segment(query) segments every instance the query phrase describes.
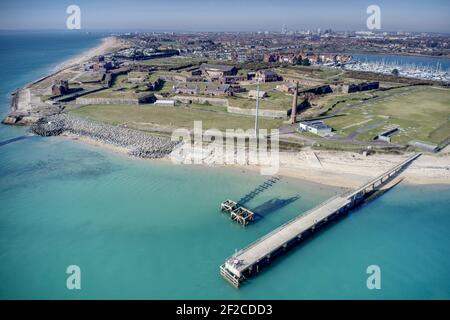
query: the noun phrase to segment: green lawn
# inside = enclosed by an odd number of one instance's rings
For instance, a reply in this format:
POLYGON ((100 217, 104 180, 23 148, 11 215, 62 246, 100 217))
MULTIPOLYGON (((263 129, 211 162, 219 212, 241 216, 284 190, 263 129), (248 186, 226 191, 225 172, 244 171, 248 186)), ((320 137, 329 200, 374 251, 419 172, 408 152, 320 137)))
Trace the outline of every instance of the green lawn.
POLYGON ((114 78, 111 88, 115 89, 124 88, 130 88, 135 87, 138 85, 131 83, 129 83, 128 80, 128 75, 124 74, 126 75, 119 75, 114 78))
POLYGON ((174 83, 171 81, 164 81, 163 86, 156 91, 155 93, 162 94, 169 94, 173 91, 172 90, 174 83))
POLYGON ((135 99, 139 98, 139 93, 136 93, 134 89, 124 89, 122 90, 110 88, 111 89, 107 89, 100 91, 96 92, 83 96, 83 98, 102 98, 121 99, 135 99))
POLYGON ((340 70, 328 68, 311 67, 297 66, 288 66, 286 67, 277 68, 273 70, 282 75, 287 76, 293 77, 308 78, 316 80, 323 80, 339 76, 344 73, 340 70))
MULTIPOLYGON (((147 124, 149 129, 155 124, 176 127, 193 128, 193 121, 203 121, 203 129, 214 128, 221 130, 238 128, 249 129, 254 127, 254 118, 240 115, 234 115, 215 111, 214 108, 206 110, 206 106, 189 108, 181 107, 163 107, 151 105, 130 106, 114 105, 90 105, 68 111, 72 114, 117 125, 120 124, 127 124, 129 126, 147 124)), ((277 128, 282 125, 282 120, 260 119, 260 128, 266 128, 268 129, 277 128)))
POLYGON ((331 126, 340 134, 345 135, 349 134, 357 129, 363 129, 373 125, 378 125, 377 127, 359 134, 356 138, 362 141, 368 141, 384 130, 393 127, 400 127, 402 131, 392 136, 392 143, 405 144, 412 140, 418 140, 437 144, 450 136, 450 90, 424 86, 422 87, 417 87, 398 89, 376 93, 386 97, 375 101, 366 101, 362 105, 355 107, 348 107, 344 104, 339 111, 346 115, 331 118, 324 121, 331 126))
POLYGON ((93 82, 97 81, 98 82, 102 81, 104 74, 105 73, 97 72, 87 72, 82 74, 78 77, 74 80, 76 81, 85 82, 93 82))
MULTIPOLYGON (((260 100, 260 105, 259 105, 261 109, 280 110, 288 110, 292 105, 292 96, 276 90, 275 87, 283 82, 269 82, 260 84, 260 91, 267 91, 268 97, 260 100)), ((256 101, 253 99, 248 99, 248 92, 251 90, 256 90, 256 85, 243 85, 248 91, 233 97, 228 98, 230 106, 249 109, 254 109, 256 106, 256 101)))
POLYGON ((77 75, 78 73, 70 71, 63 71, 65 72, 60 72, 37 83, 32 86, 35 89, 45 89, 51 86, 55 81, 62 80, 66 80, 71 78, 77 75))

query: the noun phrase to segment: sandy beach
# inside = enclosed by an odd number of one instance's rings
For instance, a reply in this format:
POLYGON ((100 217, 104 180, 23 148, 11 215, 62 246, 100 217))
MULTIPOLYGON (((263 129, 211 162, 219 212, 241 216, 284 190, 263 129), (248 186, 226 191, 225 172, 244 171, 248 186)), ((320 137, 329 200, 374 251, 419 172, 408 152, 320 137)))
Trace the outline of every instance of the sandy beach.
MULTIPOLYGON (((366 156, 357 153, 347 152, 325 151, 317 151, 306 148, 298 153, 280 153, 280 167, 277 175, 318 183, 331 186, 347 188, 355 188, 371 180, 412 155, 412 153, 403 155, 377 154, 366 156)), ((439 155, 423 154, 406 169, 402 174, 405 183, 417 185, 442 184, 450 184, 450 155, 439 155)), ((260 167, 252 165, 241 166, 233 165, 233 167, 260 172, 260 167)))
MULTIPOLYGON (((277 175, 321 184, 335 187, 350 188, 355 188, 384 172, 413 154, 402 155, 380 154, 365 156, 359 153, 331 151, 323 150, 319 151, 306 148, 298 153, 286 152, 280 152, 280 167, 277 175)), ((424 154, 415 161, 400 175, 404 178, 404 183, 417 185, 450 184, 450 149, 445 149, 439 154, 424 154)), ((128 155, 128 149, 111 145, 86 137, 67 134, 63 137, 95 146, 117 154, 128 155)), ((255 165, 225 165, 243 171, 260 172, 260 167, 255 165)), ((169 164, 173 162, 169 158, 161 159, 145 159, 145 161, 162 161, 169 164)), ((223 165, 211 165, 217 168, 226 167, 223 165)))
MULTIPOLYGON (((368 156, 352 152, 318 151, 306 149, 296 154, 284 154, 280 156, 281 163, 280 170, 280 175, 284 175, 316 182, 328 185, 352 188, 356 187, 369 180, 376 177, 407 158, 413 154, 398 155, 384 154, 375 154, 368 156)), ((449 155, 443 155, 422 154, 422 156, 412 163, 402 174, 406 182, 412 184, 450 184, 450 159, 449 155)))
POLYGON ((81 64, 91 59, 96 56, 106 54, 116 49, 118 49, 124 46, 124 42, 121 40, 113 36, 103 38, 101 44, 93 48, 88 50, 80 55, 73 58, 62 63, 56 67, 56 71, 60 71, 68 68, 78 64, 81 64))

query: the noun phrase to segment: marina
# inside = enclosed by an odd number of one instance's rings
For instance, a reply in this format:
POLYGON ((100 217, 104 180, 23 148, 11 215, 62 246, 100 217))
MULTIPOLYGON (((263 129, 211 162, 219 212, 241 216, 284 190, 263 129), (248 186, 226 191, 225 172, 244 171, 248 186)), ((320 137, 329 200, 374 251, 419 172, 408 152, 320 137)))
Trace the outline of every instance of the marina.
POLYGON ((260 268, 269 264, 274 257, 281 255, 288 249, 292 247, 326 223, 330 220, 346 213, 360 204, 369 197, 392 181, 395 177, 422 154, 419 153, 412 156, 359 188, 337 196, 333 197, 314 208, 284 224, 242 249, 226 260, 224 264, 220 266, 220 273, 222 277, 235 287, 239 288, 243 281, 259 271, 260 268))
POLYGON ((397 70, 399 76, 410 78, 425 80, 448 82, 450 81, 450 75, 448 65, 448 59, 443 59, 437 58, 433 59, 428 57, 400 56, 399 57, 382 55, 359 55, 355 54, 350 62, 343 64, 343 68, 347 70, 369 72, 373 72, 383 74, 393 74, 393 70, 397 70))

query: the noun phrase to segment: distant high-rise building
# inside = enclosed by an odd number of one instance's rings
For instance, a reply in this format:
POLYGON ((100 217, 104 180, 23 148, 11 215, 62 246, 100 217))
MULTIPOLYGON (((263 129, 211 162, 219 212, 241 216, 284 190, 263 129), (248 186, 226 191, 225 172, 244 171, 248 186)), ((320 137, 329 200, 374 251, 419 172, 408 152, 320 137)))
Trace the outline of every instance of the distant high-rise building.
POLYGON ((281 32, 282 34, 286 34, 287 32, 287 28, 286 24, 283 24, 282 27, 281 32))

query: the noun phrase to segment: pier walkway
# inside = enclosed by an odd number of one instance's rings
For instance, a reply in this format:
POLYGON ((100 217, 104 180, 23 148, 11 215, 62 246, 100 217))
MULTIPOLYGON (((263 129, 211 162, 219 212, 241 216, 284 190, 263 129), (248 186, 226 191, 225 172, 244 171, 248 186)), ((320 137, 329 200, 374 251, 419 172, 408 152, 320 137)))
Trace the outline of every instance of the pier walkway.
POLYGON ((306 236, 325 223, 339 215, 347 212, 360 203, 369 195, 376 191, 392 180, 392 178, 404 169, 413 161, 418 158, 421 154, 419 153, 407 159, 359 188, 335 197, 331 198, 317 206, 286 223, 242 249, 226 260, 224 264, 220 266, 220 274, 235 287, 239 287, 241 283, 255 271, 258 272, 260 267, 269 263, 271 258, 280 254, 306 236))

